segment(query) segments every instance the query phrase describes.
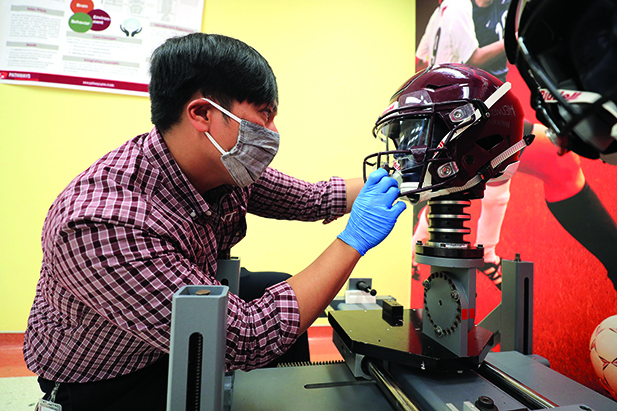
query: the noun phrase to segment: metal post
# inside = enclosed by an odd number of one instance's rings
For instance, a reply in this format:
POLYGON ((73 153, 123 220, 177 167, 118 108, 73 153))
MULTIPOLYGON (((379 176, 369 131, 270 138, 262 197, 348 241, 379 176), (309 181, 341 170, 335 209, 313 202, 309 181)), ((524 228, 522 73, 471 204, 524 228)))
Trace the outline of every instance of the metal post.
POLYGON ((501 343, 501 351, 517 351, 523 354, 528 355, 533 353, 533 263, 520 260, 520 255, 516 254, 515 260, 502 260, 502 302, 478 324, 494 333, 497 337, 495 343, 501 343))
POLYGON ((223 409, 225 371, 226 325, 228 298, 228 286, 184 286, 173 296, 172 309, 170 352, 170 360, 168 380, 167 411, 219 411, 223 409))
POLYGON ((521 261, 518 253, 515 260, 504 260, 502 264, 503 275, 501 313, 501 323, 499 329, 501 336, 501 351, 517 351, 523 354, 528 355, 533 353, 533 263, 521 261))
POLYGON ((217 259, 217 272, 215 277, 221 284, 229 287, 229 292, 236 295, 239 295, 240 276, 241 262, 239 257, 232 257, 228 259, 217 259))

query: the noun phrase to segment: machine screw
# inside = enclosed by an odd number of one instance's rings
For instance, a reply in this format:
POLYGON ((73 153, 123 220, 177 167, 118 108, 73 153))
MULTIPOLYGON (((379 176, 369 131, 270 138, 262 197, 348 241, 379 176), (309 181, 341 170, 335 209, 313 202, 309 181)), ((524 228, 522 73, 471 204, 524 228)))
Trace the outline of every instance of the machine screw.
POLYGON ((431 288, 430 281, 427 279, 422 282, 424 283, 422 283, 425 290, 429 290, 431 288))
POLYGON ((486 396, 480 396, 475 403, 476 407, 480 410, 483 411, 491 411, 496 410, 496 408, 494 402, 490 397, 486 396))
POLYGON ((437 168, 437 172, 439 177, 442 178, 448 177, 454 175, 458 173, 459 169, 456 163, 457 162, 452 161, 451 162, 443 164, 437 168))
POLYGON ((442 337, 444 334, 443 330, 440 326, 436 326, 434 329, 435 333, 436 333, 437 337, 442 337))
POLYGON ((451 293, 451 298, 455 301, 459 301, 460 297, 459 292, 457 290, 453 290, 451 293))
POLYGON ((462 120, 464 115, 462 110, 460 109, 458 109, 454 111, 453 110, 452 115, 453 119, 458 121, 462 120))

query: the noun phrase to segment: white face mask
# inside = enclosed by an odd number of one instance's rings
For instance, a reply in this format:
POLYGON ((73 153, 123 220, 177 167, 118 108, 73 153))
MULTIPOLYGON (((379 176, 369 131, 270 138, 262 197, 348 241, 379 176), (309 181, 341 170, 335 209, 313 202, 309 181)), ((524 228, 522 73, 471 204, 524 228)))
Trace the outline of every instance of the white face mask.
POLYGON ((255 182, 263 173, 268 166, 272 161, 278 150, 279 144, 279 134, 266 128, 240 118, 209 99, 203 98, 223 113, 240 123, 239 132, 237 142, 233 148, 228 152, 223 149, 207 131, 205 133, 212 143, 222 154, 221 160, 231 176, 239 187, 245 187, 255 182))

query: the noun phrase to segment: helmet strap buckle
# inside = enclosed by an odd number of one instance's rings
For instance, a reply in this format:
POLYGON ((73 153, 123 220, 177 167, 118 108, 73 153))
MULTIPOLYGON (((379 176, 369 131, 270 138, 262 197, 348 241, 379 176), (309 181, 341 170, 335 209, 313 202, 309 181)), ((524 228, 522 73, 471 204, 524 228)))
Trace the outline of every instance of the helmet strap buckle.
POLYGON ((486 164, 486 165, 479 169, 478 173, 477 173, 480 177, 481 178, 481 182, 486 182, 495 176, 496 174, 495 170, 490 162, 486 164))
POLYGON ((480 119, 489 119, 491 116, 489 109, 486 104, 482 100, 478 99, 473 99, 472 101, 473 103, 480 112, 481 116, 480 115, 480 119))

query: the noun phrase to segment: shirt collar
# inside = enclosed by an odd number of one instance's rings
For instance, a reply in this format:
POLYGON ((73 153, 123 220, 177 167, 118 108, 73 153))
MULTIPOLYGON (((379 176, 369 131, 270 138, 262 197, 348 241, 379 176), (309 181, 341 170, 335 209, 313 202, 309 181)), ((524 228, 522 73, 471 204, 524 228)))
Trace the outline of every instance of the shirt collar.
POLYGON ((159 169, 160 173, 164 176, 163 181, 167 188, 186 209, 187 213, 194 218, 209 210, 211 207, 197 191, 180 168, 170 151, 162 136, 155 126, 150 133, 145 137, 144 146, 144 153, 149 162, 154 166, 159 169))

